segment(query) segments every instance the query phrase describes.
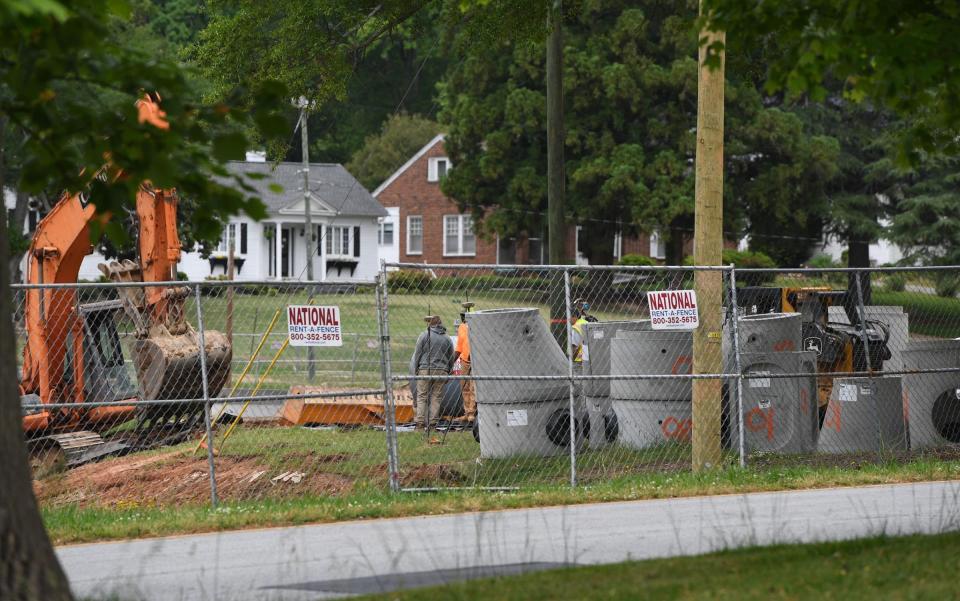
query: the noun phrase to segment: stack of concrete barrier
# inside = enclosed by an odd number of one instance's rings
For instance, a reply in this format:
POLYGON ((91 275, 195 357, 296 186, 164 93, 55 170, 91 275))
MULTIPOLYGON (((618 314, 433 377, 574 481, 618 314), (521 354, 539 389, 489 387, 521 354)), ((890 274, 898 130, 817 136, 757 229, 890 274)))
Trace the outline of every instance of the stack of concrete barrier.
POLYGON ((908 446, 902 401, 902 379, 898 376, 875 376, 877 377, 835 378, 823 426, 819 435, 818 450, 831 453, 856 452, 868 452, 886 450, 906 450, 908 446))
MULTIPOLYGON (((802 343, 802 315, 798 313, 773 313, 742 316, 738 322, 740 366, 745 376, 742 391, 742 419, 737 419, 739 405, 735 386, 728 386, 727 416, 730 427, 728 444, 733 448, 739 448, 740 430, 742 426, 745 451, 760 451, 790 453, 810 452, 815 451, 818 431, 816 376, 796 377, 775 377, 787 374, 816 373, 816 353, 799 351, 802 343)), ((728 328, 724 336, 724 363, 728 372, 733 374, 735 365, 731 332, 728 328)))
MULTIPOLYGON (((650 330, 650 320, 638 320, 636 321, 616 321, 588 323, 584 325, 584 357, 582 371, 583 375, 606 376, 611 375, 611 343, 619 332, 650 330)), ((616 414, 613 410, 610 397, 610 380, 587 380, 583 382, 582 390, 589 421, 589 442, 591 448, 600 448, 616 440, 619 427, 616 414)))
MULTIPOLYGON (((903 397, 904 414, 907 416, 910 448, 917 449, 941 447, 960 443, 960 371, 947 372, 907 374, 903 379, 904 392, 903 397)), ((927 341, 910 341, 902 353, 904 370, 939 369, 960 369, 960 340, 931 340, 927 341)))
MULTIPOLYGON (((548 456, 568 452, 570 440, 569 413, 570 391, 569 380, 543 380, 481 379, 476 382, 481 458, 496 458, 524 455, 548 456)), ((477 376, 569 376, 568 361, 536 308, 515 308, 477 311, 465 314, 470 331, 472 373, 477 376)), ((586 417, 577 410, 575 430, 578 446, 585 439, 586 417)))
MULTIPOLYGON (((635 380, 625 379, 613 379, 610 384, 610 400, 619 424, 619 440, 626 446, 639 449, 647 448, 668 442, 689 442, 692 432, 691 379, 655 378, 635 380)), ((610 350, 610 375, 674 375, 692 373, 692 334, 688 331, 633 331, 619 330, 612 340, 610 350)))

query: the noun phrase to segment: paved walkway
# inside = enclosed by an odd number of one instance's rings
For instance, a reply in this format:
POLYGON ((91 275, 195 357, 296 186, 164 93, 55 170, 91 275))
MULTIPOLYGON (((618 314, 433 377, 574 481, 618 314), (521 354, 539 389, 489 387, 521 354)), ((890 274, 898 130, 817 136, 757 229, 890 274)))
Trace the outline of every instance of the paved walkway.
POLYGON ((370 521, 242 531, 62 547, 57 550, 78 596, 118 594, 122 598, 150 600, 314 600, 458 580, 477 576, 518 573, 571 564, 592 564, 700 553, 741 546, 845 539, 885 534, 931 533, 960 529, 960 482, 928 483, 655 500, 370 521))

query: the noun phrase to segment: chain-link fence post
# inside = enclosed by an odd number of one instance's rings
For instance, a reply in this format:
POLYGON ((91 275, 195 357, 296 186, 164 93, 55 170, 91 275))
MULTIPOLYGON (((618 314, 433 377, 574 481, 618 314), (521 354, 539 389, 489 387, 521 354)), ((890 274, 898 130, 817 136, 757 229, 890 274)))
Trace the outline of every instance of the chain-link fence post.
POLYGON ((569 385, 569 435, 570 457, 570 486, 575 487, 577 482, 576 455, 577 431, 576 425, 574 370, 573 368, 574 358, 572 352, 571 333, 571 280, 569 268, 564 268, 563 274, 564 278, 565 311, 566 323, 566 339, 569 385))
MULTIPOLYGON (((739 337, 739 311, 737 295, 735 266, 730 264, 729 283, 730 291, 729 295, 731 324, 731 331, 733 355, 733 366, 736 373, 735 387, 736 401, 736 424, 739 464, 741 468, 746 468, 746 462, 742 388, 743 378, 741 363, 739 337)), ((730 427, 733 427, 733 420, 731 419, 730 427)), ((726 371, 726 365, 723 370, 726 371)))
POLYGON ((218 502, 217 497, 216 477, 213 447, 214 443, 211 419, 211 404, 209 394, 204 324, 201 298, 201 287, 198 282, 194 287, 197 316, 199 349, 204 407, 204 423, 206 435, 206 442, 211 493, 211 505, 215 508, 218 502))
POLYGON ((381 269, 378 278, 378 283, 376 287, 381 358, 381 368, 384 390, 385 433, 387 447, 388 469, 388 483, 391 491, 396 492, 400 491, 399 462, 394 395, 393 390, 389 327, 387 276, 386 264, 381 261, 381 269))

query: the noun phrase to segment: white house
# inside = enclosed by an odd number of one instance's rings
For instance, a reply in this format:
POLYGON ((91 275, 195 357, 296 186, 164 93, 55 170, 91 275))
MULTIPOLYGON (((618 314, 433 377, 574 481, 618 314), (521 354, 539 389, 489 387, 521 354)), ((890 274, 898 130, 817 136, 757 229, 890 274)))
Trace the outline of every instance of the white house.
MULTIPOLYGON (((178 269, 194 281, 226 275, 229 245, 234 244, 235 279, 242 281, 277 280, 306 280, 307 251, 313 252, 314 280, 335 282, 372 281, 379 269, 378 242, 380 223, 389 214, 341 164, 311 164, 309 174, 312 222, 316 232, 316 243, 312 245, 305 231, 302 164, 298 163, 270 163, 260 160, 228 162, 228 169, 235 174, 265 174, 265 179, 248 181, 265 204, 268 216, 258 223, 245 215, 234 216, 225 227, 218 247, 208 258, 195 251, 184 252, 178 269), (282 186, 280 194, 271 190, 272 183, 282 186)), ((95 280, 101 275, 97 267, 105 259, 98 252, 84 258, 79 279, 95 280)), ((252 153, 247 158, 260 158, 252 153)))

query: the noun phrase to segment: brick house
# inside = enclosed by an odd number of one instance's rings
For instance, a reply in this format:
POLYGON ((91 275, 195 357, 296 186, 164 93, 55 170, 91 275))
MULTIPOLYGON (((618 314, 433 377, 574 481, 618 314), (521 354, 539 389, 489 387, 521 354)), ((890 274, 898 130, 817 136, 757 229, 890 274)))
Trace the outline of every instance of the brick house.
MULTIPOLYGON (((373 196, 390 214, 381 220, 378 238, 380 259, 391 262, 444 264, 544 264, 548 262, 545 234, 490 239, 475 235, 471 216, 460 212, 456 204, 444 195, 440 188, 440 181, 452 165, 444 147, 444 134, 438 134, 373 191, 373 196)), ((629 253, 643 254, 658 259, 665 258, 665 246, 657 235, 622 236, 618 233, 612 237, 614 259, 629 253)), ((567 248, 571 250, 571 263, 587 264, 579 249, 580 227, 571 225, 567 237, 567 248)))

